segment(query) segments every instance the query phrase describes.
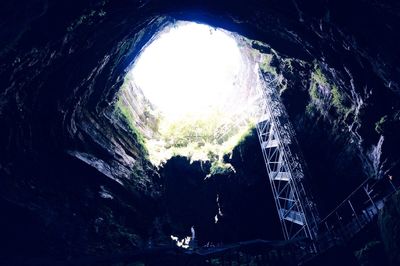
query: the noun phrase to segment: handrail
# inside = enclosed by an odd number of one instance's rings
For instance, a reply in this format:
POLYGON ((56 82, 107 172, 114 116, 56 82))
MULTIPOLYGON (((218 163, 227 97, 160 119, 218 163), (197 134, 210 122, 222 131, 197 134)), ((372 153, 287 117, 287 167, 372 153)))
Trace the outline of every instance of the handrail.
POLYGON ((327 215, 326 215, 324 219, 323 219, 318 223, 320 224, 324 222, 333 214, 344 204, 348 201, 351 197, 352 196, 366 183, 370 180, 369 178, 364 181, 354 190, 339 204, 327 215))

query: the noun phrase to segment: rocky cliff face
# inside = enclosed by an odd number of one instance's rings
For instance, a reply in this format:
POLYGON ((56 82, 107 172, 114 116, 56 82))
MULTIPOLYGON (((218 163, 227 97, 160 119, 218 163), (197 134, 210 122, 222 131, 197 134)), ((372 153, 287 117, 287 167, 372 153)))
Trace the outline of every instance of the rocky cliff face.
POLYGON ((327 208, 365 177, 399 176, 398 149, 400 75, 399 60, 400 5, 395 1, 264 1, 250 0, 245 4, 234 1, 106 1, 52 1, 42 0, 17 2, 6 0, 1 3, 0 46, 0 207, 5 216, 1 220, 1 256, 76 256, 84 254, 102 254, 146 245, 154 236, 162 211, 163 184, 156 170, 146 161, 146 153, 123 121, 112 115, 112 106, 127 69, 150 38, 165 25, 176 19, 193 20, 224 28, 261 42, 253 44, 256 48, 273 55, 267 65, 280 77, 282 98, 296 129, 298 139, 321 199, 328 195, 336 198, 330 202, 325 199, 327 208), (331 186, 339 183, 342 190, 331 190, 331 186))
POLYGON ((194 226, 197 238, 200 245, 236 242, 255 239, 282 239, 280 228, 280 223, 277 216, 271 190, 267 179, 267 173, 265 167, 255 128, 233 151, 230 157, 226 156, 225 161, 231 164, 233 171, 221 171, 210 175, 210 163, 203 163, 196 161, 192 163, 185 157, 174 157, 170 160, 159 170, 163 180, 165 213, 169 221, 167 230, 165 234, 178 236, 180 239, 190 234, 190 228, 194 226))
POLYGON ((398 251, 399 249, 399 241, 398 241, 400 237, 399 232, 400 228, 399 219, 400 214, 399 203, 399 192, 390 199, 380 215, 378 222, 381 236, 384 247, 390 261, 391 265, 395 265, 400 263, 400 259, 398 251))

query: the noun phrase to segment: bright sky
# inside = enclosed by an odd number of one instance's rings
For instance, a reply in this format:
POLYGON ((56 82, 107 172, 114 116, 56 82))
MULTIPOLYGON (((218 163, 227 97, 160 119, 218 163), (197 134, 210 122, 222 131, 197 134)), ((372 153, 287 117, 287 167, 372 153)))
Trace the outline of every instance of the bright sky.
POLYGON ((141 54, 134 66, 131 73, 135 82, 142 90, 146 97, 162 111, 166 117, 177 119, 186 114, 201 115, 206 114, 211 108, 220 104, 221 100, 226 99, 227 95, 231 94, 235 88, 234 84, 239 73, 242 62, 241 54, 236 41, 224 32, 205 25, 193 23, 183 23, 169 29, 150 44, 141 54))

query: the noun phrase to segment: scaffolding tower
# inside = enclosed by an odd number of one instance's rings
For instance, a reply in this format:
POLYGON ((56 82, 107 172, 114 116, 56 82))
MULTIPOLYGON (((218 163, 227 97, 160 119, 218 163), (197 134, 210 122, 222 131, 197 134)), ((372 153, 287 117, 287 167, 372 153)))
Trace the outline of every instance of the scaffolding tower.
POLYGON ((285 239, 290 240, 296 238, 306 238, 311 240, 315 240, 317 236, 317 225, 319 221, 319 216, 315 204, 307 187, 307 181, 304 174, 303 163, 293 129, 289 120, 285 109, 276 90, 276 81, 270 74, 260 72, 261 85, 259 91, 262 101, 260 118, 256 126, 257 131, 266 167, 283 233, 285 239))

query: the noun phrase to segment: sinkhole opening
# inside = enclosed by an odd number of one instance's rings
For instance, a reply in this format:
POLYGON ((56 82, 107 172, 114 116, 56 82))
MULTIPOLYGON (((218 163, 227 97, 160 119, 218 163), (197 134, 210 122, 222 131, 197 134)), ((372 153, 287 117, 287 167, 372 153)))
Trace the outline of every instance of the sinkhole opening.
POLYGON ((216 167, 212 169, 230 169, 229 165, 223 163, 223 156, 230 153, 237 144, 254 128, 262 103, 260 91, 259 63, 263 55, 251 47, 251 41, 237 34, 203 24, 181 21, 167 26, 156 34, 148 44, 144 47, 127 73, 116 103, 116 111, 124 117, 146 151, 151 162, 157 166, 178 155, 187 157, 193 160, 209 161, 216 167))

